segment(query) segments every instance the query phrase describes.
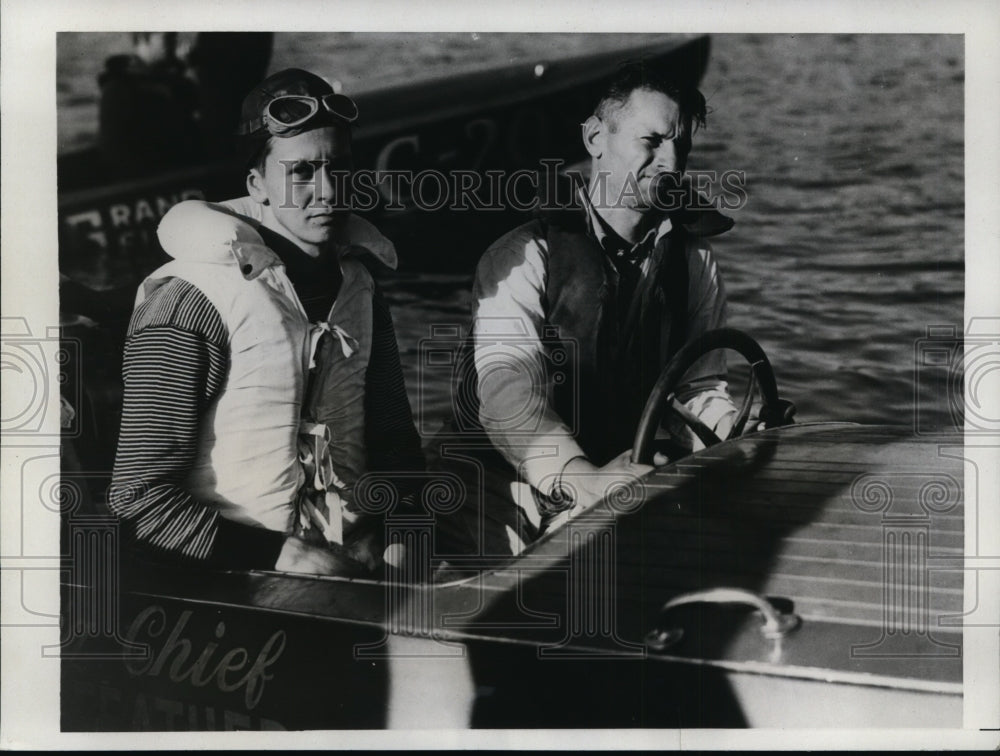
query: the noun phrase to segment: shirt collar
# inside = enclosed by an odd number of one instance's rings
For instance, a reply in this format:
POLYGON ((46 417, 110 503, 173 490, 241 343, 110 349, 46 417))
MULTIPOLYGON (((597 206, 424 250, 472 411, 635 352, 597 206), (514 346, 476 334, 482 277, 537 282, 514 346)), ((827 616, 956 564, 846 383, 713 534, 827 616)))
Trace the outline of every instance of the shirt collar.
POLYGON ((609 256, 630 259, 641 263, 659 241, 673 228, 670 218, 667 214, 658 225, 652 228, 638 241, 631 246, 609 227, 594 207, 586 187, 582 185, 577 188, 578 196, 585 212, 587 230, 609 256))

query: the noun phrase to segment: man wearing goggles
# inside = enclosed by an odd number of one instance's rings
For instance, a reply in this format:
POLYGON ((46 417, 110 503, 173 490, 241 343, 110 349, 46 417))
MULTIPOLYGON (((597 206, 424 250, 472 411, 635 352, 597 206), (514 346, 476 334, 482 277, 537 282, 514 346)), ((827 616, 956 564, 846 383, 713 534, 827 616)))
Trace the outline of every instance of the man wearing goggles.
POLYGON ((319 248, 344 231, 343 225, 348 219, 351 159, 351 126, 358 118, 358 106, 347 96, 336 94, 324 79, 299 69, 289 69, 271 76, 249 94, 244 103, 243 120, 238 133, 249 168, 247 184, 252 202, 244 205, 261 224, 299 244, 310 257, 318 257, 319 248))
POLYGON ((165 215, 158 232, 162 247, 174 260, 153 273, 141 286, 126 342, 123 423, 109 502, 149 555, 231 568, 258 568, 333 574, 356 574, 378 563, 380 526, 359 517, 352 486, 367 471, 423 471, 424 461, 407 398, 390 311, 371 273, 381 266, 395 268, 394 246, 370 224, 349 212, 348 182, 338 180, 351 166, 351 126, 358 118, 357 106, 317 75, 290 68, 266 79, 243 99, 241 132, 249 196, 218 205, 195 201, 182 202, 165 215))

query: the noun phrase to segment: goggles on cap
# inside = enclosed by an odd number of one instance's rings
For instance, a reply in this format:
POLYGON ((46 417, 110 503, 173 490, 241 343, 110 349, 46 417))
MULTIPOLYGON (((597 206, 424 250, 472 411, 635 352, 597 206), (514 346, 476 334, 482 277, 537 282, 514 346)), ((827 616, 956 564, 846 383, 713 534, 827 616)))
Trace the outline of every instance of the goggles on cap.
POLYGON ((303 95, 282 95, 270 100, 265 106, 261 117, 250 124, 246 132, 251 133, 265 127, 271 135, 280 137, 310 121, 319 113, 321 108, 348 124, 355 122, 358 117, 358 109, 356 103, 348 96, 334 93, 318 97, 303 95))

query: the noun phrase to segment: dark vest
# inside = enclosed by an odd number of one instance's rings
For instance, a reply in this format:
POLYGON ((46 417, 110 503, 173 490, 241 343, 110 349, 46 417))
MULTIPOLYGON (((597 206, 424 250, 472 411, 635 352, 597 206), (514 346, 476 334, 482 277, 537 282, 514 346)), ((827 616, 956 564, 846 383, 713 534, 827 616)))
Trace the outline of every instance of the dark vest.
MULTIPOLYGON (((547 284, 543 303, 546 317, 542 335, 553 406, 593 464, 602 465, 631 446, 643 406, 663 367, 687 340, 689 324, 688 301, 688 252, 695 237, 722 233, 733 226, 732 220, 702 205, 699 213, 677 214, 672 229, 654 246, 649 274, 638 283, 623 324, 619 322, 618 273, 606 253, 587 231, 584 211, 576 207, 543 214, 536 221, 548 244, 547 284)), ((467 433, 481 430, 478 419, 479 402, 476 371, 471 356, 471 341, 466 341, 455 388, 457 430, 467 433)))
POLYGON ((601 465, 629 447, 646 398, 668 359, 685 343, 688 329, 688 233, 680 226, 661 238, 652 252, 650 272, 637 286, 627 311, 619 311, 618 273, 600 245, 579 225, 552 218, 543 220, 549 251, 545 303, 547 322, 553 327, 545 343, 550 360, 550 377, 557 370, 564 375, 553 383, 552 403, 557 412, 572 429, 578 443, 594 464, 601 465))
MULTIPOLYGON (((546 323, 542 334, 554 409, 567 424, 589 459, 599 466, 629 448, 645 401, 666 362, 686 341, 688 321, 688 250, 690 235, 680 226, 664 236, 654 248, 651 272, 637 285, 624 329, 620 327, 618 309, 617 272, 601 247, 584 229, 545 218, 541 222, 549 248, 545 301, 546 323)), ((456 390, 459 429, 467 433, 479 429, 477 380, 470 343, 466 343, 456 390)))

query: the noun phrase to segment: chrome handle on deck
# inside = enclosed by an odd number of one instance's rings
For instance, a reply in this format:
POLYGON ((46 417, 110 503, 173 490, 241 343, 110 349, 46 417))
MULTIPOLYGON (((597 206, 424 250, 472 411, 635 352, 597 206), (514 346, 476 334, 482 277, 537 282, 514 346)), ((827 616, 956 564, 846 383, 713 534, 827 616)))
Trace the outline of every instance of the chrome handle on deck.
MULTIPOLYGON (((799 626, 800 618, 792 612, 782 613, 764 598, 747 590, 735 588, 715 588, 680 595, 667 602, 661 610, 661 615, 678 606, 695 603, 735 603, 753 606, 760 612, 763 622, 761 631, 766 639, 779 639, 799 626)), ((648 633, 645 639, 646 645, 654 650, 663 650, 681 639, 683 632, 680 628, 664 629, 657 627, 648 633)))

